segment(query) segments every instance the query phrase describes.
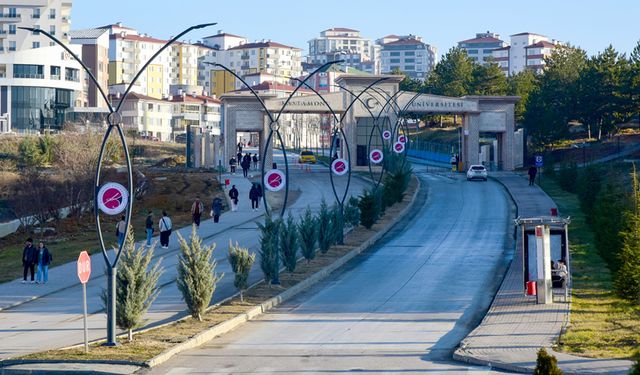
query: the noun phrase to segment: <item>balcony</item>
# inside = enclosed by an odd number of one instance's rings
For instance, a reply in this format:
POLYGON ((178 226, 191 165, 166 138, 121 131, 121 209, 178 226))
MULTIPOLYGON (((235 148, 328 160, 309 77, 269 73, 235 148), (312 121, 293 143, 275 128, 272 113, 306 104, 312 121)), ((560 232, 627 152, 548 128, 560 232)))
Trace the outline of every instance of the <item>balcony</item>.
MULTIPOLYGON (((13 77, 16 78, 39 79, 44 79, 44 74, 24 74, 14 73, 13 77)), ((10 52, 12 50, 11 47, 9 48, 10 52)), ((15 49, 16 48, 12 49, 15 50, 15 49)))
POLYGON ((248 60, 250 58, 249 54, 242 54, 241 57, 242 60, 248 60))
POLYGON ((20 22, 21 20, 21 15, 19 14, 0 14, 0 22, 20 22))
POLYGON ((63 16, 62 18, 62 22, 65 23, 69 23, 71 22, 71 18, 68 16, 63 16))

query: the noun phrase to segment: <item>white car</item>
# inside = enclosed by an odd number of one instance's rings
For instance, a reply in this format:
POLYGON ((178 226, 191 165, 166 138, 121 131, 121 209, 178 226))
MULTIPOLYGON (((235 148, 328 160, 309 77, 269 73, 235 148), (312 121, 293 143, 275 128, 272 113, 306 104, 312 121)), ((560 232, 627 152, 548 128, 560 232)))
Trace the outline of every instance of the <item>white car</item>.
POLYGON ((482 165, 471 165, 468 170, 466 176, 468 181, 474 179, 480 179, 486 181, 487 181, 488 176, 486 168, 482 165))

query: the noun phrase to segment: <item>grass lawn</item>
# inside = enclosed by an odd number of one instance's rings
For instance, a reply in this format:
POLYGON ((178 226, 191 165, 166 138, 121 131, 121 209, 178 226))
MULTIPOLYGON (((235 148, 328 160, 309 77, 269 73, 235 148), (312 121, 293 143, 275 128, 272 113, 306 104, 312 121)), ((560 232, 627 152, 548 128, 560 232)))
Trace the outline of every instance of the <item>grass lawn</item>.
POLYGON ((639 351, 640 345, 640 306, 634 306, 627 301, 618 297, 613 291, 612 275, 595 248, 593 234, 585 221, 577 196, 563 191, 552 179, 546 179, 543 184, 543 188, 556 202, 562 215, 571 217, 572 221, 568 231, 571 245, 573 289, 570 323, 568 330, 559 340, 559 350, 584 356, 600 358, 629 358, 639 351))

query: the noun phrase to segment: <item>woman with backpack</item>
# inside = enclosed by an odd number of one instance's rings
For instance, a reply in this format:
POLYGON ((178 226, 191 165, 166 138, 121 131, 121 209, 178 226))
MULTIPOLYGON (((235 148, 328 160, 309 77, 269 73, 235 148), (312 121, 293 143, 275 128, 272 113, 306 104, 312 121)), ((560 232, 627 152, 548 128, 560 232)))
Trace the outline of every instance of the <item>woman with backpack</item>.
POLYGON ((169 248, 169 238, 171 234, 172 230, 172 223, 166 211, 163 211, 163 215, 159 222, 160 240, 161 247, 165 249, 169 248))

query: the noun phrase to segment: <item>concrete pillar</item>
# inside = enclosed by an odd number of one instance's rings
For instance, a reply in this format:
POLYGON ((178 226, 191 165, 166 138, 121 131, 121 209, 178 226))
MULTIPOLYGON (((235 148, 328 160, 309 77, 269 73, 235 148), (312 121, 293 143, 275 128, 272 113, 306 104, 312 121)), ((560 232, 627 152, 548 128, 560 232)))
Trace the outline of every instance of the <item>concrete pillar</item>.
POLYGON ((550 238, 550 227, 546 225, 535 226, 537 265, 537 304, 548 304, 552 303, 552 286, 551 269, 550 238))
POLYGON ((463 168, 465 171, 470 165, 479 164, 479 125, 480 121, 479 114, 472 113, 464 116, 463 127, 463 159, 464 163, 463 168))
POLYGON ((200 129, 195 127, 191 129, 194 133, 192 138, 193 144, 194 168, 202 168, 202 152, 203 154, 202 145, 202 134, 200 129))
POLYGON ((212 149, 213 145, 212 140, 212 136, 210 132, 205 132, 204 135, 204 166, 207 168, 212 168, 214 165, 213 151, 212 149))

